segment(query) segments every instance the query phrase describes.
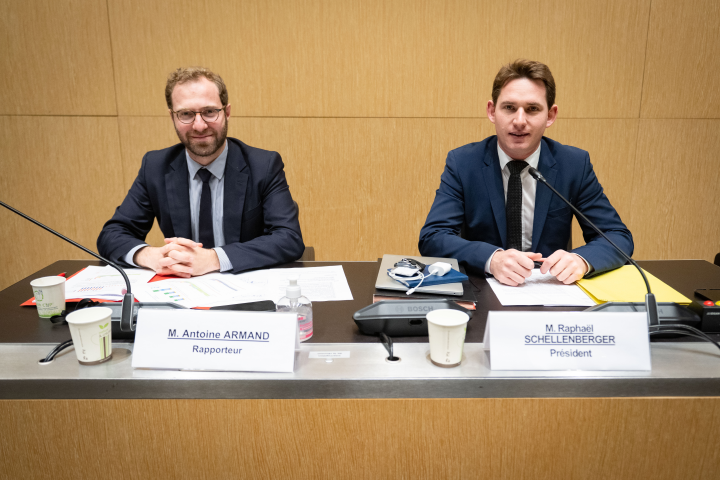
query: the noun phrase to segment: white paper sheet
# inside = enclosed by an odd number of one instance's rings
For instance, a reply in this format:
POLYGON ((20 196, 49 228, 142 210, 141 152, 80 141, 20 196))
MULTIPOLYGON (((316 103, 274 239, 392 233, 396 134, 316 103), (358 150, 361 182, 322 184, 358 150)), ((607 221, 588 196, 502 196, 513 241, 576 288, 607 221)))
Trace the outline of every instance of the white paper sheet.
POLYGON ((173 302, 190 308, 200 306, 209 307, 268 300, 277 302, 285 293, 289 275, 297 275, 302 294, 312 302, 349 300, 353 298, 341 265, 328 267, 317 267, 261 270, 236 275, 221 273, 215 273, 188 279, 173 279, 150 283, 134 290, 137 299, 144 302, 173 302))
POLYGON ((522 284, 516 287, 504 285, 493 278, 487 278, 488 283, 503 306, 595 306, 595 302, 589 297, 575 284, 565 285, 549 273, 541 274, 539 269, 534 269, 531 276, 522 284))
POLYGON ((232 277, 232 274, 220 277, 220 273, 193 278, 164 280, 143 285, 135 290, 135 297, 142 302, 167 302, 176 303, 188 308, 204 305, 217 299, 230 299, 239 291, 225 277, 232 277))
MULTIPOLYGON (((89 298, 94 298, 121 301, 126 289, 126 284, 122 276, 115 268, 108 266, 103 267, 93 266, 87 266, 82 272, 67 280, 65 293, 66 299, 89 298)), ((155 276, 155 271, 136 268, 123 269, 129 280, 133 291, 140 285, 145 284, 155 276)))

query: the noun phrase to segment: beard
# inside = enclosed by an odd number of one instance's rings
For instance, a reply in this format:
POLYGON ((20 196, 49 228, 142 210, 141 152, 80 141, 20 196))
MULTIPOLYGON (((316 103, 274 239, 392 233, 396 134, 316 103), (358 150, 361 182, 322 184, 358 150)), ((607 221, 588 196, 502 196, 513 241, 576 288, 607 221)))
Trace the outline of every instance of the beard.
POLYGON ((218 131, 209 127, 207 133, 211 135, 210 138, 204 139, 200 141, 196 139, 191 138, 187 133, 183 135, 175 127, 178 137, 187 150, 199 157, 209 157, 216 153, 219 149, 223 147, 227 136, 228 124, 228 120, 226 117, 222 128, 218 131))

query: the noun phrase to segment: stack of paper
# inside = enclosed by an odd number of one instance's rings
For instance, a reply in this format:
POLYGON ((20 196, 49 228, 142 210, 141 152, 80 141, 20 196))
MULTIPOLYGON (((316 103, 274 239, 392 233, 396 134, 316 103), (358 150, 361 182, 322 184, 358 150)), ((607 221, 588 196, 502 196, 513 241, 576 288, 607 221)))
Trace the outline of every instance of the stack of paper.
POLYGON ((284 296, 290 275, 296 275, 303 294, 312 302, 325 301, 352 300, 352 295, 341 265, 328 267, 286 268, 255 271, 237 275, 217 273, 186 279, 171 279, 159 281, 133 287, 136 299, 143 302, 173 302, 188 308, 218 306, 267 300, 277 301, 284 296))
MULTIPOLYGON (((645 284, 640 274, 634 266, 627 265, 594 277, 579 280, 577 284, 598 304, 608 302, 644 302, 647 291, 645 284)), ((673 302, 687 305, 692 301, 643 269, 657 302, 673 302)))
POLYGON ((517 286, 510 286, 502 284, 493 278, 487 278, 488 283, 503 306, 595 306, 594 302, 575 284, 565 285, 549 273, 541 274, 539 269, 534 269, 530 277, 526 278, 524 283, 517 286))

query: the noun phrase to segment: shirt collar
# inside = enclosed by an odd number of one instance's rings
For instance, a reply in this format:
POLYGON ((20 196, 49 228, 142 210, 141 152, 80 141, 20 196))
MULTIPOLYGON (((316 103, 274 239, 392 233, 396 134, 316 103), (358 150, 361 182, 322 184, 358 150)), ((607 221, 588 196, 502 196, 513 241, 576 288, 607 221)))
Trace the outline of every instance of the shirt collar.
MULTIPOLYGON (((540 153, 542 142, 541 142, 537 149, 530 156, 524 160, 528 163, 530 167, 537 169, 538 168, 540 153)), ((501 171, 505 169, 506 165, 513 160, 503 151, 498 142, 497 148, 501 171)), ((527 169, 523 171, 524 173, 527 169)))
MULTIPOLYGON (((205 167, 212 175, 219 179, 222 179, 224 175, 228 152, 228 143, 226 139, 225 149, 212 163, 205 167)), ((195 178, 197 173, 203 166, 196 162, 191 158, 186 149, 186 157, 189 173, 191 179, 195 178)))

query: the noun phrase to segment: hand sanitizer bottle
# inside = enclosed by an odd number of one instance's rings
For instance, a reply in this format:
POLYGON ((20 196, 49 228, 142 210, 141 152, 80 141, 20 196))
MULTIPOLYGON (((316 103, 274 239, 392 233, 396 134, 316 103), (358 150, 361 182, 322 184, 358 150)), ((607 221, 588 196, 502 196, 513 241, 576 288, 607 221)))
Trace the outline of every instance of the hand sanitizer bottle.
POLYGON ((301 287, 297 284, 298 280, 297 275, 293 275, 288 278, 289 284, 286 290, 286 295, 277 302, 276 307, 276 312, 290 312, 297 313, 298 317, 299 337, 300 342, 304 342, 313 336, 313 318, 312 305, 308 298, 301 295, 301 287))

